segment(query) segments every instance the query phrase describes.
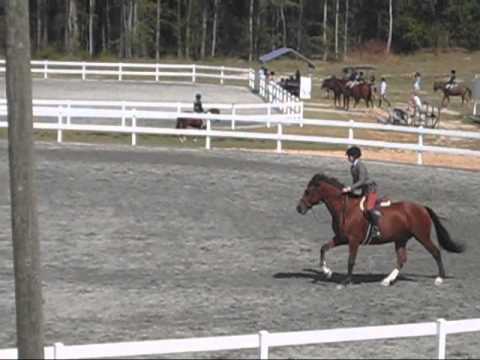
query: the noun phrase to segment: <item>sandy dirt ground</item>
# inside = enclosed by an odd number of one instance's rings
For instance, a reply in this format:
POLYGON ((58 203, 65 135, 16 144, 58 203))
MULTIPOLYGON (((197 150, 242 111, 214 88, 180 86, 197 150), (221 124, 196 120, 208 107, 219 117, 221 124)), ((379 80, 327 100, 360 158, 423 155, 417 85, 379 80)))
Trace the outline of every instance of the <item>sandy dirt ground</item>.
MULTIPOLYGON (((58 145, 38 143, 36 153, 39 224, 42 253, 44 307, 47 343, 79 344, 227 335, 250 334, 263 329, 273 332, 294 331, 431 321, 441 317, 449 320, 480 317, 478 218, 480 198, 480 182, 477 172, 432 167, 367 161, 370 173, 380 185, 380 191, 394 200, 408 199, 427 205, 437 212, 454 239, 467 245, 466 252, 459 255, 442 252, 448 277, 442 286, 435 286, 436 267, 433 258, 413 239, 408 246, 408 262, 398 282, 387 289, 378 283, 395 266, 393 245, 360 248, 355 271, 355 285, 338 291, 337 285, 346 271, 347 249, 343 247, 330 251, 327 259, 335 275, 330 281, 318 274, 320 245, 331 238, 330 216, 322 205, 303 217, 294 209, 307 183, 315 173, 321 172, 350 184, 348 165, 345 160, 334 157, 221 150, 215 151, 112 146, 58 145)), ((271 357, 292 358, 432 358, 435 354, 435 338, 425 338, 274 348, 271 357)), ((3 140, 0 145, 0 220, 4 225, 0 231, 0 348, 15 347, 15 322, 7 144, 3 140)), ((480 358, 478 334, 448 335, 447 356, 454 358, 480 358)), ((193 353, 164 357, 171 358, 257 358, 256 350, 211 353, 193 353)))

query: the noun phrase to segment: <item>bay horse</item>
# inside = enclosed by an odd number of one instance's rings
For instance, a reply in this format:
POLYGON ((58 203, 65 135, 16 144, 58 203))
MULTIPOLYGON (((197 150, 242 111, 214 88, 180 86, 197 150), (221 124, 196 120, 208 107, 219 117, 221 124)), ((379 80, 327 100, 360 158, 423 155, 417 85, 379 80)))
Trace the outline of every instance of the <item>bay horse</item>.
POLYGON ((354 107, 358 106, 359 101, 363 99, 365 101, 367 108, 370 106, 374 107, 373 96, 373 92, 372 85, 367 83, 361 83, 354 85, 351 89, 349 86, 345 86, 344 91, 345 103, 345 107, 347 111, 349 108, 350 97, 353 97, 354 101, 354 107))
POLYGON ((342 245, 348 245, 349 253, 347 275, 342 285, 351 283, 353 270, 359 246, 364 245, 376 245, 394 242, 397 259, 397 265, 389 275, 382 280, 382 285, 387 286, 393 284, 407 259, 406 246, 409 239, 413 237, 422 244, 435 260, 438 267, 438 275, 435 280, 435 285, 440 285, 446 276, 439 248, 431 240, 431 227, 433 222, 440 246, 449 252, 460 253, 465 249, 463 245, 455 243, 435 212, 429 207, 406 201, 392 203, 389 207, 380 208, 382 215, 378 224, 382 235, 381 238, 368 239, 369 224, 360 206, 361 198, 341 193, 344 186, 336 179, 321 174, 317 174, 312 177, 296 207, 298 213, 304 215, 314 206, 320 203, 324 203, 332 218, 333 239, 322 246, 320 252, 320 264, 321 270, 329 279, 332 275, 332 271, 327 267, 325 254, 331 248, 342 245))
MULTIPOLYGON (((188 129, 188 128, 205 130, 206 128, 206 123, 205 119, 201 119, 184 117, 179 117, 176 121, 176 129, 188 129)), ((207 109, 207 113, 216 114, 220 114, 220 110, 216 108, 212 108, 208 110, 207 109)), ((183 143, 186 139, 186 137, 184 136, 179 136, 179 141, 183 143)))
POLYGON ((458 84, 451 88, 446 88, 447 82, 440 81, 436 81, 433 86, 433 90, 435 91, 441 90, 443 93, 443 98, 441 103, 443 108, 446 100, 447 102, 447 106, 450 100, 450 96, 460 96, 462 99, 462 106, 467 101, 471 100, 472 96, 472 92, 470 88, 462 84, 458 84))

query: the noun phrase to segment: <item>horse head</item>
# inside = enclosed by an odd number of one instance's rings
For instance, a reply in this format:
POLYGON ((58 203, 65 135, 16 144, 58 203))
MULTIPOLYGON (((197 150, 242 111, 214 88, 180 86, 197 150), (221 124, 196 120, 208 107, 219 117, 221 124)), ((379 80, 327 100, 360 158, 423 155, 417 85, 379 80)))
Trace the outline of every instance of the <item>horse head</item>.
POLYGON ((344 187, 337 179, 328 177, 322 174, 315 174, 309 182, 305 190, 303 195, 299 201, 296 208, 299 213, 303 215, 307 213, 309 209, 321 202, 325 202, 331 199, 340 199, 341 191, 344 187))

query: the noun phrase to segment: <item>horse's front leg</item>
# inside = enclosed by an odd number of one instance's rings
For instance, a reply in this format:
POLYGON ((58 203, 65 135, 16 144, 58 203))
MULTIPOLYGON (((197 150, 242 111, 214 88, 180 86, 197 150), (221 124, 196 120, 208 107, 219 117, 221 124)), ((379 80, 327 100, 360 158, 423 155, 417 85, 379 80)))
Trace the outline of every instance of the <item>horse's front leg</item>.
POLYGON ((335 246, 335 239, 332 239, 332 240, 328 242, 323 245, 322 246, 320 250, 320 266, 321 270, 325 276, 329 279, 332 277, 332 270, 327 266, 326 259, 326 252, 335 246))
POLYGON ((345 285, 351 284, 352 280, 353 270, 358 250, 359 242, 355 241, 354 239, 350 239, 349 244, 349 254, 347 272, 347 276, 343 282, 342 285, 347 286, 345 285))

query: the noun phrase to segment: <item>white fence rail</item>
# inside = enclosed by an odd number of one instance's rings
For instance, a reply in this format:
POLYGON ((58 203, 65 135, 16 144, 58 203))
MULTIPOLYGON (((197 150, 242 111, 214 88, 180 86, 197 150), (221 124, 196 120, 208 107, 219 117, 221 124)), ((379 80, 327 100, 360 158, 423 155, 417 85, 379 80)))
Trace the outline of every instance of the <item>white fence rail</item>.
MULTIPOLYGON (((473 156, 480 156, 480 150, 428 145, 424 145, 424 137, 428 135, 444 137, 480 140, 480 133, 471 132, 418 128, 400 126, 376 124, 317 119, 302 119, 294 114, 241 115, 237 114, 208 114, 186 113, 179 111, 160 111, 148 108, 148 103, 129 102, 127 106, 122 107, 120 102, 113 106, 111 102, 99 102, 94 106, 80 106, 81 102, 72 102, 63 104, 41 103, 44 101, 34 101, 33 113, 36 118, 34 124, 35 129, 57 131, 57 142, 63 142, 63 131, 77 131, 131 134, 132 145, 137 145, 137 135, 143 134, 200 136, 205 138, 205 148, 211 149, 211 138, 229 138, 263 140, 271 140, 276 142, 276 152, 282 152, 283 142, 296 142, 344 145, 354 144, 362 146, 413 151, 417 152, 417 164, 423 164, 423 153, 428 152, 473 156), (348 138, 333 137, 285 134, 284 126, 290 124, 306 124, 314 126, 344 128, 348 129, 348 138), (411 133, 417 135, 417 142, 413 143, 388 142, 384 141, 355 138, 354 129, 366 129, 378 131, 411 133), (160 126, 142 125, 142 120, 149 120, 154 123, 158 120, 169 120, 174 121, 179 117, 186 117, 206 120, 206 130, 180 129, 173 129, 173 121, 171 127, 160 126), (277 128, 275 132, 232 131, 220 128, 213 129, 211 124, 216 121, 229 121, 233 123, 247 122, 268 125, 274 123, 277 128), (107 119, 111 122, 107 124, 84 124, 84 118, 97 119, 89 121, 101 121, 98 119, 107 119), (42 118, 54 118, 46 123, 42 118)), ((0 116, 6 115, 7 109, 5 102, 0 103, 0 116)), ((8 127, 8 123, 0 120, 0 128, 8 127)), ((269 104, 258 104, 267 107, 267 111, 271 108, 269 104)), ((156 106, 160 104, 151 103, 156 106)))
MULTIPOLYGON (((77 62, 42 60, 31 60, 31 72, 34 74, 40 74, 45 80, 51 75, 78 75, 83 81, 92 76, 96 77, 111 78, 122 80, 128 77, 132 78, 136 78, 140 77, 160 81, 164 79, 185 79, 194 83, 201 78, 209 78, 218 79, 220 84, 224 84, 228 80, 239 80, 247 82, 252 89, 255 75, 253 69, 221 66, 211 66, 191 64, 190 65, 174 64, 142 63, 121 63, 99 62, 77 62)), ((5 60, 0 60, 0 73, 5 72, 5 60)))
MULTIPOLYGON (((259 76, 252 68, 241 68, 222 66, 212 66, 191 64, 187 65, 178 64, 138 63, 76 62, 41 60, 31 60, 31 74, 40 74, 44 79, 48 79, 50 75, 77 75, 83 80, 90 78, 112 78, 120 81, 129 78, 138 78, 149 79, 157 81, 179 79, 195 83, 203 79, 218 79, 219 83, 223 84, 227 81, 239 81, 246 84, 251 89, 255 89, 255 83, 259 84, 258 92, 266 102, 276 105, 281 103, 280 110, 287 114, 296 114, 303 118, 303 102, 297 97, 291 94, 273 81, 266 84, 265 78, 256 80, 255 76, 259 76)), ((5 60, 0 60, 0 75, 6 71, 5 60)))
MULTIPOLYGON (((44 354, 46 359, 75 359, 114 358, 194 352, 225 351, 247 349, 258 349, 259 358, 268 359, 270 348, 277 347, 307 345, 354 341, 361 341, 429 336, 436 336, 436 358, 445 360, 446 352, 446 335, 480 331, 480 319, 474 319, 450 321, 439 319, 435 322, 417 323, 394 325, 342 328, 325 330, 273 333, 261 331, 257 334, 198 338, 116 343, 66 346, 61 343, 57 343, 53 346, 45 347, 44 354)), ((0 359, 11 359, 18 358, 17 348, 8 349, 0 350, 0 359)))

